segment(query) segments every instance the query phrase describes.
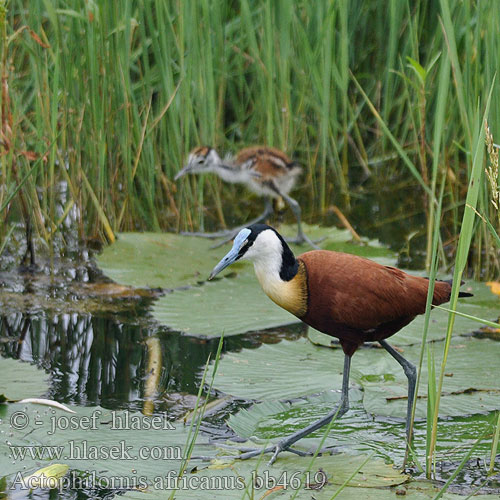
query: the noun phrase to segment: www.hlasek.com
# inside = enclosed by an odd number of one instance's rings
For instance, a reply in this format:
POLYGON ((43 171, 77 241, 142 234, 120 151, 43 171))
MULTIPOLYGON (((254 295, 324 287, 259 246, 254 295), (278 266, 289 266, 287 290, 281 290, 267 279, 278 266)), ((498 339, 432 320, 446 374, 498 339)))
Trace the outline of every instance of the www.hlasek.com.
POLYGON ((139 447, 136 453, 134 453, 134 447, 126 444, 126 440, 121 440, 115 445, 91 445, 85 440, 69 440, 67 445, 53 446, 10 445, 10 458, 16 461, 21 461, 26 459, 39 460, 145 460, 153 459, 154 460, 182 460, 182 448, 178 446, 160 445, 139 447))
MULTIPOLYGON (((116 476, 106 477, 98 476, 95 471, 86 471, 82 476, 81 472, 72 471, 62 478, 48 477, 24 477, 19 471, 9 489, 19 489, 24 490, 39 487, 46 489, 57 489, 61 491, 69 489, 94 489, 99 488, 113 490, 130 490, 135 489, 144 490, 148 489, 169 491, 178 490, 242 490, 248 487, 243 476, 225 475, 221 470, 219 475, 205 476, 187 474, 179 477, 177 471, 170 471, 166 474, 149 479, 145 476, 116 476)), ((318 489, 317 486, 324 486, 327 482, 326 474, 321 470, 314 473, 310 472, 305 474, 300 471, 279 473, 275 476, 270 471, 264 471, 261 475, 254 471, 250 479, 254 490, 264 490, 268 491, 278 487, 284 490, 297 490, 303 486, 307 489, 318 489)))

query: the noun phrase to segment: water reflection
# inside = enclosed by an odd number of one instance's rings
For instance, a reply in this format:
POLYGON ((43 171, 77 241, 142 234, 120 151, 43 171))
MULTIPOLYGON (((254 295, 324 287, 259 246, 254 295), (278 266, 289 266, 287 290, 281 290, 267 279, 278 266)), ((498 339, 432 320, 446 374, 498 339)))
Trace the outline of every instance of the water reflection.
MULTIPOLYGON (((142 410, 145 383, 148 373, 148 349, 144 340, 153 336, 158 337, 161 361, 155 411, 164 411, 172 405, 172 393, 196 394, 199 386, 199 375, 210 354, 215 355, 219 339, 200 339, 185 336, 159 327, 136 324, 131 317, 128 323, 114 316, 73 313, 50 314, 45 313, 13 313, 0 316, 0 355, 35 363, 51 374, 49 390, 46 397, 62 402, 86 405, 101 405, 108 408, 126 408, 142 410)), ((257 346, 271 335, 277 341, 284 337, 295 338, 303 333, 303 327, 275 330, 266 335, 227 339, 224 343, 224 350, 233 350, 245 347, 257 346)))
MULTIPOLYGON (((0 317, 0 336, 5 339, 0 346, 1 355, 35 363, 51 373, 51 384, 47 396, 62 402, 111 407, 122 407, 142 399, 147 349, 142 341, 152 333, 137 325, 121 323, 113 319, 85 314, 58 314, 50 316, 17 313, 0 317)), ((162 370, 161 385, 163 389, 190 391, 194 388, 198 366, 205 361, 209 351, 206 344, 199 349, 185 349, 187 339, 175 334, 164 335, 161 344, 166 363, 162 370), (191 365, 192 370, 179 370, 180 357, 191 365)))

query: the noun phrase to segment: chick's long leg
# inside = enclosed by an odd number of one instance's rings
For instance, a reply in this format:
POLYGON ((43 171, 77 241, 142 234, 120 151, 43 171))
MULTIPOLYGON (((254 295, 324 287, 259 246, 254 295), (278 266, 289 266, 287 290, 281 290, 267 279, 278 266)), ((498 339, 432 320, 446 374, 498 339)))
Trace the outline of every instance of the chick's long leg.
POLYGON ((320 248, 307 236, 303 232, 301 222, 301 209, 299 203, 294 199, 288 195, 283 193, 273 184, 272 188, 276 192, 285 200, 292 210, 294 214, 297 221, 297 234, 296 238, 292 239, 286 239, 287 242, 299 244, 305 242, 312 246, 313 248, 318 249, 320 248))
POLYGON ((224 239, 211 247, 212 248, 217 248, 225 244, 234 239, 240 230, 251 225, 263 222, 273 213, 273 209, 272 200, 270 197, 266 197, 265 208, 263 213, 258 217, 247 222, 243 225, 232 229, 228 231, 229 236, 226 234, 224 239))
POLYGON ((235 458, 246 459, 258 456, 263 453, 273 453, 273 454, 268 464, 273 464, 280 452, 287 450, 293 453, 302 454, 302 452, 290 449, 290 446, 311 433, 327 424, 335 418, 339 418, 347 412, 349 408, 348 390, 349 386, 349 379, 351 356, 345 354, 344 363, 342 389, 341 399, 331 412, 304 428, 282 439, 275 444, 263 449, 256 449, 243 453, 235 458))
POLYGON ((254 219, 247 222, 244 225, 229 229, 215 232, 211 233, 199 232, 182 232, 179 234, 186 236, 195 236, 207 238, 211 239, 226 238, 221 242, 217 243, 213 248, 216 248, 232 240, 237 233, 242 229, 251 225, 254 224, 265 221, 273 212, 272 199, 266 196, 265 208, 262 214, 254 219))

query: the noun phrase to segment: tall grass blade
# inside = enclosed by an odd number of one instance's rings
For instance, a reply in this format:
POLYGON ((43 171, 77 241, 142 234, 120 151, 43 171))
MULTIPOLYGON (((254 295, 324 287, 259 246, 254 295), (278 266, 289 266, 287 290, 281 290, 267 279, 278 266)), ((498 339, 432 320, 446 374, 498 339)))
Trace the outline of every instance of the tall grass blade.
MULTIPOLYGON (((457 302, 461 280, 467 262, 467 258, 473 234, 473 225, 475 217, 475 209, 481 184, 480 182, 484 171, 483 167, 484 149, 485 123, 488 115, 492 92, 494 87, 494 81, 493 81, 486 101, 484 114, 478 125, 476 126, 477 136, 474 142, 474 152, 469 187, 466 199, 466 203, 458 245, 455 261, 455 268, 452 288, 450 300, 450 310, 456 310, 457 302)), ((431 460, 434 455, 436 444, 440 398, 442 392, 445 370, 452 334, 455 315, 450 312, 444 348, 443 358, 441 364, 437 393, 436 404, 436 410, 433 418, 432 431, 429 455, 431 460)))
POLYGON ((496 455, 497 455, 498 448, 500 437, 500 412, 498 412, 497 419, 494 436, 492 442, 490 457, 490 462, 488 470, 488 475, 492 475, 494 471, 496 455))

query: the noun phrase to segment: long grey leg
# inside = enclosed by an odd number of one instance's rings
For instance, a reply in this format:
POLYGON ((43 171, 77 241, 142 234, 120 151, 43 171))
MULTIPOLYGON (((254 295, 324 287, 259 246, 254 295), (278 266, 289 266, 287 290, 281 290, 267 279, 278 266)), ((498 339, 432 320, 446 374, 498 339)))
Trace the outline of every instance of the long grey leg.
POLYGON ((213 239, 224 237, 225 239, 211 248, 216 248, 232 240, 237 233, 242 229, 251 225, 254 224, 265 221, 273 212, 272 201, 270 197, 266 197, 265 208, 262 214, 255 218, 245 223, 244 225, 229 229, 215 232, 211 233, 199 232, 181 232, 180 234, 184 236, 195 236, 213 239))
MULTIPOLYGON (((299 203, 288 195, 282 193, 278 191, 279 193, 288 204, 292 210, 294 214, 297 221, 298 232, 295 242, 299 243, 306 242, 314 248, 319 250, 319 247, 308 237, 304 234, 302 229, 301 222, 301 209, 299 203)), ((295 241, 289 240, 293 242, 295 241)))
POLYGON ((265 453, 273 452, 273 456, 269 462, 270 465, 275 461, 280 452, 288 449, 291 445, 320 428, 327 424, 334 418, 339 418, 347 412, 349 408, 349 400, 348 396, 351 356, 345 355, 344 362, 342 389, 341 399, 332 411, 323 417, 304 428, 282 439, 275 445, 268 447, 263 450, 253 450, 242 454, 237 458, 246 459, 265 453))
POLYGON ((265 207, 264 211, 261 215, 254 219, 247 222, 243 225, 229 230, 230 236, 224 239, 211 247, 212 248, 217 248, 225 244, 233 239, 238 233, 242 229, 251 225, 263 222, 273 213, 273 209, 272 200, 270 197, 266 197, 265 207))
POLYGON ((410 425, 411 415, 415 394, 415 390, 417 374, 416 367, 412 363, 407 360, 384 340, 380 340, 379 342, 386 351, 401 365, 408 380, 408 403, 407 407, 406 430, 406 434, 409 443, 410 435, 410 425))

